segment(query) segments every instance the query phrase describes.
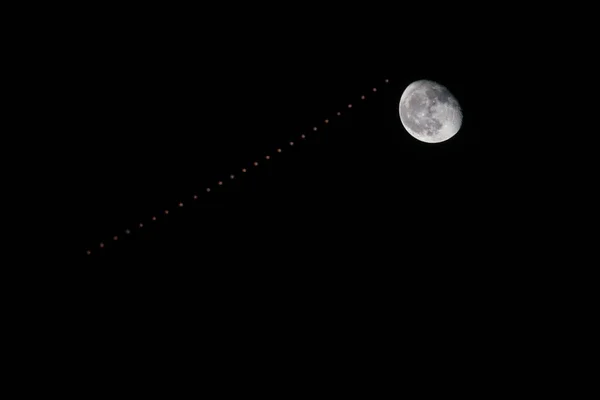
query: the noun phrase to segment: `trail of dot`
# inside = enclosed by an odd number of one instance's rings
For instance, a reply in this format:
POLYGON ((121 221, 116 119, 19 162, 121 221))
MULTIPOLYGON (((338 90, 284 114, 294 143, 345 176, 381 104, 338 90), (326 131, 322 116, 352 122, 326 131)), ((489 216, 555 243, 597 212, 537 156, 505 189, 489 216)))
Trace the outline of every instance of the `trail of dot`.
MULTIPOLYGON (((104 242, 99 242, 99 248, 102 249, 106 248, 104 242)), ((295 146, 295 141, 291 141, 287 144, 291 147, 295 146)), ((303 132, 300 136, 301 139, 306 139, 307 135, 303 132)), ((143 229, 146 226, 142 223, 138 224, 139 229, 143 229)), ((354 104, 348 103, 346 108, 352 109, 354 104)), ((337 111, 335 116, 341 117, 343 112, 337 111)), ((378 92, 377 87, 373 87, 371 92, 376 93, 378 92)), ((311 131, 318 132, 318 126, 314 126, 311 131)), ((251 164, 255 167, 259 166, 258 160, 251 164)), ((244 174, 248 172, 248 168, 242 168, 241 170, 244 174)), ((127 228, 124 233, 130 236, 131 231, 127 228)), ((361 95, 360 98, 363 101, 367 99, 366 95, 361 95)), ((330 124, 330 119, 325 119, 323 124, 330 124)), ((283 149, 278 147, 275 152, 282 153, 283 149)), ((206 187, 206 193, 211 193, 211 187, 206 187)), ((193 195, 193 200, 198 200, 199 196, 196 194, 193 195)), ((235 179, 235 175, 231 174, 229 177, 231 181, 235 179)), ((266 155, 265 157, 266 161, 271 159, 271 155, 266 155)), ((223 181, 218 181, 217 186, 223 186, 223 181)), ((152 216, 151 221, 157 221, 157 216, 152 216)), ((165 215, 169 215, 169 210, 167 209, 163 211, 165 215)), ((92 254, 92 251, 88 249, 86 253, 88 256, 92 254)), ((178 207, 182 208, 184 204, 183 202, 179 202, 178 207)), ((113 236, 113 241, 118 241, 118 236, 113 236)), ((387 84, 391 81, 385 78, 384 82, 387 84)))

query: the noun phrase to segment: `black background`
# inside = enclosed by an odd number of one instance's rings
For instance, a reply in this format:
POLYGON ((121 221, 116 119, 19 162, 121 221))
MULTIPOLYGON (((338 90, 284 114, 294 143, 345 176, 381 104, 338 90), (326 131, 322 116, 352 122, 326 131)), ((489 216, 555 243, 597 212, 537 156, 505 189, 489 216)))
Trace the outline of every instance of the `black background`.
MULTIPOLYGON (((524 53, 539 50, 540 39, 529 47, 529 36, 509 37, 516 20, 502 18, 500 7, 467 11, 401 6, 401 13, 373 5, 329 7, 305 5, 294 9, 223 4, 222 9, 120 8, 69 10, 51 28, 62 35, 37 38, 46 43, 41 77, 47 88, 39 102, 48 106, 46 141, 63 146, 51 160, 67 178, 66 190, 51 178, 41 194, 56 199, 77 222, 63 235, 63 220, 53 224, 61 245, 79 259, 73 268, 51 265, 43 271, 68 286, 48 285, 49 299, 64 298, 64 306, 48 305, 48 321, 38 331, 49 332, 54 325, 62 338, 106 354, 111 367, 126 354, 139 361, 166 356, 147 349, 154 335, 171 334, 189 340, 154 339, 183 353, 207 349, 261 359, 261 344, 282 349, 281 359, 296 359, 290 349, 307 354, 310 340, 352 359, 352 333, 378 338, 356 340, 378 354, 402 352, 413 343, 426 342, 415 351, 434 353, 456 348, 453 334, 479 353, 477 338, 487 348, 506 341, 486 341, 492 332, 522 338, 522 330, 500 330, 499 318, 515 319, 508 306, 520 291, 533 299, 528 309, 518 304, 524 322, 535 320, 547 298, 536 297, 543 278, 562 275, 547 259, 557 262, 555 240, 569 234, 556 223, 566 214, 557 206, 566 186, 556 185, 573 156, 565 149, 546 157, 539 140, 533 146, 527 138, 540 132, 523 128, 532 102, 531 93, 518 81, 540 79, 524 53), (396 108, 404 87, 417 79, 431 79, 447 86, 464 108, 463 129, 451 140, 434 146, 416 141, 402 128, 396 108), (58 322, 62 312, 68 323, 58 322)), ((459 361, 464 353, 447 357, 459 361)))

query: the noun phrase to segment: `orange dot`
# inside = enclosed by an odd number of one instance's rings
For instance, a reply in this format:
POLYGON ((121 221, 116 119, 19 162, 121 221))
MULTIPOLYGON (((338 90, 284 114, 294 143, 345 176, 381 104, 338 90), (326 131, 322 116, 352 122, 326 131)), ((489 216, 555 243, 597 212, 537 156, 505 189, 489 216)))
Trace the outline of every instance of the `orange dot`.
POLYGON ((348 108, 352 108, 352 104, 350 104, 349 103, 348 108))
POLYGON ((373 88, 373 92, 377 92, 377 89, 375 88, 373 88))
POLYGON ((324 122, 327 124, 328 122, 329 124, 329 120, 327 118, 324 122))
POLYGON ((119 240, 118 239, 118 236, 114 236, 113 239, 115 241, 119 240))
POLYGON ((247 171, 247 169, 245 168, 241 170, 243 171, 241 172, 246 173, 247 171))
POLYGON ((99 246, 100 248, 104 248, 104 243, 101 242, 99 246))
POLYGON ((282 151, 282 149, 280 148, 276 150, 278 151, 276 152, 281 153, 282 151))
POLYGON ((91 255, 91 251, 89 250, 87 250, 86 253, 87 255, 91 255))
POLYGON ((265 157, 268 161, 270 158, 270 156, 268 155, 265 157))
POLYGON ((179 207, 183 207, 183 203, 181 201, 179 204, 179 207))
POLYGON ((364 100, 365 98, 364 94, 362 97, 361 95, 361 99, 364 100))

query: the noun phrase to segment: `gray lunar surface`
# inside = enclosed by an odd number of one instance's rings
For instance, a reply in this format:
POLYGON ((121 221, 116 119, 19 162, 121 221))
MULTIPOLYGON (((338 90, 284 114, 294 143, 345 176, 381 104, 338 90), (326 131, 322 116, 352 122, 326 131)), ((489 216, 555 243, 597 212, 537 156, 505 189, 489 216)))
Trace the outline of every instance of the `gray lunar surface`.
POLYGON ((429 143, 437 143, 445 141, 451 138, 460 130, 462 123, 462 110, 457 100, 446 87, 435 82, 427 80, 418 80, 409 85, 402 94, 399 106, 400 119, 405 128, 412 136, 421 141, 429 143))

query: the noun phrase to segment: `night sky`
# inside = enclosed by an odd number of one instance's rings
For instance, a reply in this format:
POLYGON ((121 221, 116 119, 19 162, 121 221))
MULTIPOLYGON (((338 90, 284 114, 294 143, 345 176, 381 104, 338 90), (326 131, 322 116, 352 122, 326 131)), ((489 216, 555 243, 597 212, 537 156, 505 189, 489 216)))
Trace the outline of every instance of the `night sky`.
MULTIPOLYGON (((21 136, 41 147, 43 187, 34 186, 36 207, 56 220, 49 224, 22 225, 78 259, 73 265, 47 261, 18 269, 41 283, 33 308, 47 316, 45 321, 28 312, 19 312, 24 320, 36 322, 31 341, 61 353, 45 362, 65 361, 62 342, 75 349, 78 359, 102 368, 101 380, 110 374, 127 379, 139 372, 135 362, 155 371, 172 370, 182 379, 197 374, 201 366, 229 381, 220 387, 241 386, 224 372, 233 367, 271 377, 255 366, 264 362, 288 375, 284 360, 329 379, 333 372, 327 359, 370 368, 382 379, 404 377, 400 365, 426 380, 419 388, 450 387, 430 378, 427 367, 461 375, 455 382, 478 380, 456 366, 463 361, 490 376, 479 360, 497 360, 487 349, 507 354, 511 339, 530 349, 544 334, 524 341, 524 327, 547 309, 553 318, 556 308, 536 288, 562 295, 562 287, 543 283, 548 277, 562 279, 565 270, 594 265, 577 259, 581 247, 594 248, 575 236, 580 230, 567 227, 572 220, 594 230, 577 190, 581 187, 595 188, 595 169, 578 167, 595 160, 595 149, 582 140, 571 150, 573 130, 561 130, 560 146, 548 152, 556 124, 579 114, 562 115, 556 96, 532 89, 537 82, 551 91, 564 82, 558 73, 550 86, 542 75, 546 64, 530 62, 544 45, 554 48, 554 41, 538 35, 509 37, 515 20, 498 16, 504 6, 496 3, 465 11, 450 3, 445 10, 422 2, 381 6, 366 4, 277 6, 220 3, 189 9, 161 8, 65 10, 69 23, 54 23, 60 38, 40 35, 48 50, 31 69, 46 89, 38 99, 46 114, 25 116, 43 125, 21 136), (431 145, 414 139, 403 127, 398 114, 399 99, 407 85, 424 78, 445 85, 463 107, 463 126, 457 134, 446 142, 431 145), (185 363, 161 361, 173 355, 186 357, 185 363), (417 362, 406 361, 405 354, 413 352, 417 362), (383 360, 360 362, 361 355, 383 360), (466 359, 464 349, 471 349, 475 358, 466 359), (41 340, 53 332, 58 341, 41 340), (41 227, 54 231, 47 238, 41 227), (503 324, 503 318, 519 325, 503 324)), ((27 291, 19 291, 8 307, 28 299, 27 291)), ((72 363, 82 374, 95 375, 76 361, 72 363)))
MULTIPOLYGON (((32 202, 31 210, 49 217, 19 224, 39 239, 36 243, 5 228, 5 236, 26 246, 20 256, 41 255, 39 263, 6 256, 6 272, 18 271, 25 279, 6 278, 6 314, 16 314, 19 320, 6 322, 7 331, 24 342, 6 341, 20 361, 11 369, 36 384, 22 387, 107 389, 113 381, 155 391, 172 374, 178 379, 167 387, 170 395, 188 380, 206 394, 206 382, 217 382, 219 393, 236 387, 250 394, 255 387, 299 389, 314 381, 334 382, 337 390, 367 384, 369 396, 388 381, 405 394, 404 381, 415 382, 419 391, 438 389, 448 395, 456 386, 498 388, 519 377, 530 378, 534 359, 556 366, 556 344, 578 343, 552 333, 592 331, 555 318, 560 311, 573 316, 580 307, 564 301, 591 293, 578 289, 595 264, 583 251, 597 249, 596 224, 591 217, 599 202, 590 194, 597 188, 596 148, 588 140, 594 133, 593 102, 556 94, 557 87, 590 90, 593 75, 581 73, 582 54, 595 55, 590 46, 567 57, 556 47, 566 30, 564 17, 545 18, 546 7, 531 7, 531 13, 499 3, 436 6, 430 2, 316 4, 207 2, 186 8, 146 3, 135 8, 48 4, 51 14, 28 4, 27 21, 36 9, 40 21, 35 32, 22 25, 7 40, 30 33, 36 45, 19 45, 26 74, 22 81, 7 74, 7 80, 22 85, 21 96, 41 107, 24 107, 18 128, 5 131, 6 175, 19 182, 19 190, 5 190, 4 197, 32 202), (424 78, 445 85, 463 107, 463 126, 457 134, 446 142, 431 145, 414 139, 403 127, 398 114, 399 99, 407 85, 424 78), (77 258, 73 265, 40 249, 38 242, 77 258), (527 329, 547 314, 549 323, 539 333, 527 329), (538 20, 554 26, 554 37, 536 28, 538 20), (30 380, 28 371, 38 370, 51 384, 30 380), (570 75, 555 67, 562 61, 577 69, 570 75), (25 142, 19 149, 7 144, 14 135, 25 142), (561 103, 575 104, 577 112, 565 112, 561 103), (31 170, 42 184, 22 177, 31 170), (374 385, 362 377, 370 372, 376 377, 374 385), (231 374, 237 371, 250 380, 249 384, 231 374), (23 149, 34 161, 16 156, 23 149), (486 384, 489 377, 498 377, 500 384, 486 384), (574 284, 563 278, 571 271, 574 284), (538 56, 548 48, 548 60, 538 56)), ((28 217, 7 207, 5 217, 28 217)))

